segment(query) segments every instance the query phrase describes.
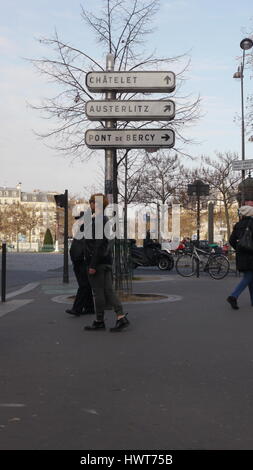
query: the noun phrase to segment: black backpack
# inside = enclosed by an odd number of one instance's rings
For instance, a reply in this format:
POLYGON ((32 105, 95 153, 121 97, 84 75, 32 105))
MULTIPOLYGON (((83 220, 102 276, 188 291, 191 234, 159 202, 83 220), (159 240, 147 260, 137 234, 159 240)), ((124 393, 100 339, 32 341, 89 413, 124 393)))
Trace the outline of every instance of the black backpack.
POLYGON ((252 230, 249 225, 251 225, 252 224, 248 224, 245 229, 242 235, 239 239, 237 243, 237 249, 240 251, 251 253, 253 253, 253 237, 252 230))

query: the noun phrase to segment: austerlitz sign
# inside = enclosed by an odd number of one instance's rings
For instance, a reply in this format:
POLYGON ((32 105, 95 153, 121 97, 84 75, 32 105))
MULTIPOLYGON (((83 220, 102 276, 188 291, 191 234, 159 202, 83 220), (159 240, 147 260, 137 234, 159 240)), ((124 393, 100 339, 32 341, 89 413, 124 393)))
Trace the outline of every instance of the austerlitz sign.
POLYGON ((170 71, 161 72, 157 71, 121 72, 88 72, 86 75, 86 85, 89 90, 95 92, 103 92, 115 90, 119 92, 125 91, 144 92, 172 92, 175 88, 175 74, 170 71))
POLYGON ((102 101, 94 100, 86 102, 86 115, 91 120, 102 120, 111 119, 131 121, 134 120, 152 120, 169 121, 175 117, 175 105, 173 101, 169 100, 148 100, 150 101, 132 100, 126 101, 114 100, 102 101))
POLYGON ((174 146, 175 140, 175 135, 173 129, 126 129, 122 130, 112 129, 97 129, 95 130, 87 130, 85 134, 85 139, 86 145, 90 148, 158 148, 162 147, 165 148, 170 148, 174 146))

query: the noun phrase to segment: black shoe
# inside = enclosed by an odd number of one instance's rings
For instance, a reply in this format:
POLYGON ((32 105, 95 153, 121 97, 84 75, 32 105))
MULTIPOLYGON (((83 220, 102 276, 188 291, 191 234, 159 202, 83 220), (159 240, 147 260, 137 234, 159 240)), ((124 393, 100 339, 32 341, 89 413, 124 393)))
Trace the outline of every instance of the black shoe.
POLYGON ((79 316, 81 315, 81 312, 78 312, 72 309, 66 309, 65 312, 72 315, 79 316))
POLYGON ((239 309, 237 302, 237 298, 232 296, 229 296, 227 299, 228 303, 230 303, 231 307, 234 309, 239 309))
POLYGON ((86 326, 85 325, 84 330, 90 331, 97 330, 105 330, 105 325, 104 321, 99 321, 95 320, 95 322, 94 320, 91 326, 86 326))
POLYGON ((116 323, 115 327, 110 328, 110 331, 113 332, 119 332, 125 328, 129 326, 130 322, 129 321, 126 317, 126 314, 125 316, 117 320, 116 323))

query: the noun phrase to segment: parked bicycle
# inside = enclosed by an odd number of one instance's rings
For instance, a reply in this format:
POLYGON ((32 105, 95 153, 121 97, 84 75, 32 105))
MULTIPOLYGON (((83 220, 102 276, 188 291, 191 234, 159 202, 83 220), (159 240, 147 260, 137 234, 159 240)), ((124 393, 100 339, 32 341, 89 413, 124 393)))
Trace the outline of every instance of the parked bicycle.
POLYGON ((197 265, 199 262, 199 269, 203 271, 208 273, 213 279, 222 279, 228 274, 230 266, 229 262, 226 256, 220 254, 212 253, 208 253, 205 251, 194 246, 192 251, 181 255, 177 258, 175 266, 178 274, 184 277, 188 277, 192 276, 197 273, 197 265))

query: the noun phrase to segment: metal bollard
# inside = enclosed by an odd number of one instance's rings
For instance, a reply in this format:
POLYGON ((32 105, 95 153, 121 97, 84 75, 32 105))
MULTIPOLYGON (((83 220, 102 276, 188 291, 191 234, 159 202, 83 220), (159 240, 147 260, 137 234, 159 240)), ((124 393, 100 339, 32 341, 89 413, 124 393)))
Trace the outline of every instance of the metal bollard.
POLYGON ((4 302, 6 301, 6 242, 2 242, 2 261, 1 280, 1 301, 4 302))

